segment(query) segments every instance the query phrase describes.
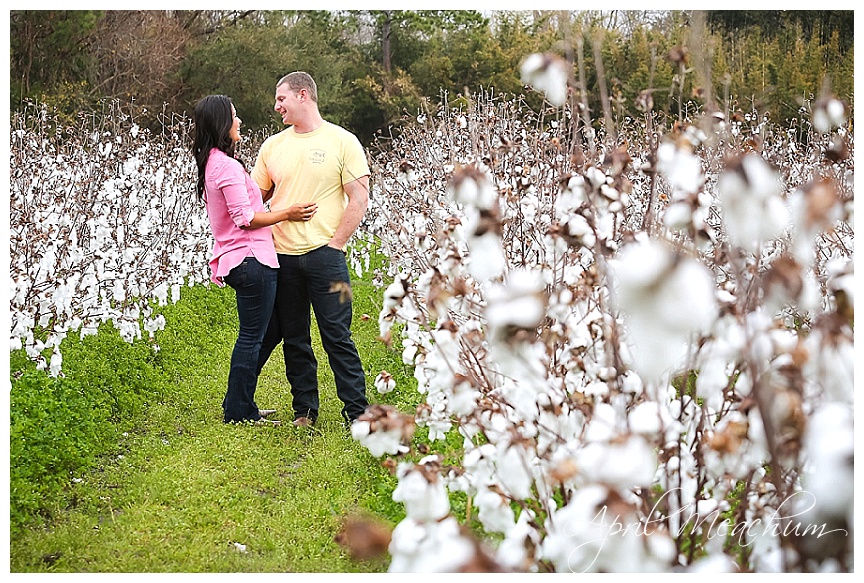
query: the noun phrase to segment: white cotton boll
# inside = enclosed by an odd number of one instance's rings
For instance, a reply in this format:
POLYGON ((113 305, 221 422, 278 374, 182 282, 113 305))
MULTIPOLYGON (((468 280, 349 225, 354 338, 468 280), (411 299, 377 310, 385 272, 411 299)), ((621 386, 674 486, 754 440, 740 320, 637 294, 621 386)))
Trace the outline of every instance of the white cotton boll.
POLYGON ((358 419, 358 420, 351 424, 351 437, 356 441, 362 442, 371 433, 372 425, 367 421, 362 421, 358 419))
POLYGON ((639 288, 652 286, 660 276, 669 269, 673 257, 659 242, 645 239, 638 242, 624 247, 614 263, 610 262, 610 266, 614 269, 617 282, 622 288, 618 293, 619 298, 626 303, 635 301, 638 297, 639 288), (633 291, 635 297, 631 298, 626 292, 633 291))
POLYGON ((528 329, 537 327, 541 321, 544 314, 544 305, 541 297, 533 296, 515 296, 493 297, 493 291, 489 290, 489 297, 490 303, 487 308, 486 315, 489 325, 494 328, 503 328, 509 326, 528 329))
POLYGON ((386 394, 393 391, 396 386, 396 381, 390 374, 385 371, 383 371, 375 377, 374 385, 380 394, 386 394))
POLYGON ((651 484, 657 467, 656 451, 640 436, 630 436, 620 443, 614 442, 607 443, 595 442, 590 443, 577 453, 576 461, 582 475, 589 480, 610 485, 625 491, 635 486, 647 486, 651 484))
POLYGON ((789 210, 782 199, 783 187, 779 174, 764 160, 758 154, 746 154, 734 162, 720 174, 717 184, 718 197, 721 208, 724 227, 731 243, 751 252, 756 252, 762 243, 780 236, 791 221, 789 210))
POLYGON ((612 438, 617 432, 617 414, 614 408, 609 404, 599 400, 596 404, 585 434, 585 441, 606 441, 612 438))
POLYGON ((450 413, 458 417, 467 416, 474 412, 481 394, 479 390, 470 383, 467 378, 462 378, 453 384, 447 403, 450 413))
POLYGON ((587 220, 583 215, 575 214, 568 217, 566 224, 567 232, 570 236, 579 241, 582 246, 591 248, 595 245, 596 239, 594 232, 587 220))
POLYGON ((359 420, 352 424, 351 429, 352 437, 366 447, 374 457, 380 457, 386 454, 394 455, 407 452, 409 448, 402 443, 403 437, 402 431, 396 428, 389 430, 380 429, 373 432, 370 431, 370 422, 359 420))
POLYGON ((557 573, 581 573, 597 570, 596 561, 601 552, 608 533, 608 527, 599 524, 598 515, 609 494, 605 487, 593 484, 577 490, 566 506, 552 512, 545 522, 547 535, 543 541, 540 552, 541 557, 551 561, 557 573))
MULTIPOLYGON (((424 424, 428 429, 428 438, 430 442, 446 440, 447 434, 452 427, 452 423, 449 419, 443 418, 427 420, 424 424)), ((442 409, 440 412, 442 415, 446 413, 442 409)))
POLYGON ((14 282, 10 280, 10 293, 12 297, 11 301, 13 305, 20 306, 22 305, 26 297, 29 286, 28 279, 21 277, 15 279, 14 282))
MULTIPOLYGON (((463 457, 462 463, 467 473, 473 477, 473 483, 481 484, 496 483, 494 459, 496 455, 496 446, 490 443, 477 447, 470 446, 463 457)), ((476 489, 468 493, 471 495, 476 494, 476 489)))
MULTIPOLYGON (((537 419, 538 410, 537 407, 537 389, 532 382, 516 382, 511 379, 507 379, 499 389, 501 397, 501 401, 512 407, 515 412, 517 417, 523 421, 532 422, 537 419)), ((519 364, 517 360, 515 367, 513 362, 508 363, 509 369, 519 369, 519 364)), ((497 357, 495 360, 499 362, 505 361, 507 357, 497 357)), ((502 351, 496 350, 497 355, 502 351)))
POLYGON ((522 214, 522 219, 527 223, 533 223, 537 214, 540 204, 540 203, 536 195, 532 192, 528 192, 519 200, 519 207, 522 214))
POLYGON ((662 417, 662 413, 658 403, 651 401, 647 401, 638 404, 632 409, 628 415, 628 424, 631 431, 638 434, 650 435, 658 433, 662 430, 664 423, 662 417))
POLYGON ((668 206, 663 216, 664 225, 668 228, 674 230, 681 230, 689 228, 693 223, 693 217, 689 203, 683 202, 675 202, 668 206))
POLYGON ((623 392, 628 394, 632 394, 637 396, 641 394, 644 390, 642 379, 636 374, 631 371, 627 371, 620 379, 620 387, 623 392))
POLYGON ((556 216, 563 218, 569 215, 583 204, 586 200, 585 180, 583 176, 577 174, 570 178, 565 186, 561 189, 555 202, 555 208, 556 216))
POLYGON ((474 166, 465 166, 456 171, 447 186, 447 190, 450 200, 465 207, 478 210, 490 210, 498 204, 499 196, 497 191, 493 185, 492 179, 488 172, 481 170, 474 166))
POLYGON ((656 381, 673 367, 679 366, 688 349, 687 343, 691 334, 707 331, 717 314, 713 275, 696 260, 681 256, 676 258, 675 254, 659 241, 646 240, 624 247, 616 260, 610 262, 611 274, 615 284, 612 290, 611 299, 624 315, 627 337, 632 344, 632 365, 646 380, 656 381))
POLYGON ((149 318, 144 321, 144 328, 149 334, 149 338, 154 338, 154 334, 156 331, 163 330, 165 326, 166 322, 164 316, 160 314, 153 318, 149 318))
POLYGON ((768 529, 760 529, 756 528, 751 530, 756 534, 748 541, 748 546, 751 550, 750 560, 755 572, 762 573, 784 573, 784 552, 780 545, 781 537, 775 535, 768 529))
POLYGON ((533 76, 543 68, 545 59, 544 55, 540 53, 534 53, 527 56, 522 63, 520 69, 520 73, 522 77, 522 81, 525 83, 529 83, 533 76))
POLYGON ((812 514, 818 519, 812 522, 823 523, 829 517, 846 517, 851 525, 853 521, 852 513, 854 493, 854 469, 853 465, 854 445, 853 412, 845 405, 838 403, 830 403, 816 410, 810 417, 804 436, 804 451, 807 462, 803 482, 808 496, 802 497, 808 505, 813 505, 812 514))
POLYGON ((39 356, 44 349, 44 344, 41 340, 35 339, 35 340, 28 336, 28 341, 25 345, 26 352, 29 358, 34 359, 39 356))
POLYGON ((569 66, 566 61, 551 53, 544 54, 534 53, 525 58, 520 67, 520 75, 523 83, 530 85, 546 94, 546 98, 553 106, 560 107, 566 103, 569 66))
POLYGON ((512 528, 515 523, 515 518, 514 513, 507 499, 499 493, 487 488, 482 488, 474 497, 473 501, 478 510, 478 518, 488 532, 506 533, 512 528))
POLYGON ((567 79, 568 73, 563 63, 559 63, 550 67, 547 71, 545 79, 541 84, 547 100, 553 105, 557 107, 561 107, 566 103, 567 95, 567 79))
POLYGON ((152 295, 157 299, 159 306, 166 306, 168 301, 168 287, 167 282, 162 281, 153 289, 152 295))
POLYGON ((822 134, 828 133, 835 128, 844 126, 846 119, 846 108, 843 102, 835 98, 824 98, 817 101, 814 105, 812 113, 812 118, 813 126, 822 134))
POLYGON ((438 522, 419 523, 409 517, 398 524, 392 534, 389 549, 392 560, 387 572, 396 573, 450 573, 458 571, 473 558, 475 551, 474 543, 461 534, 459 523, 452 516, 438 522))
POLYGON ((699 332, 707 331, 713 322, 717 312, 716 301, 714 295, 714 283, 712 274, 700 263, 694 260, 685 259, 679 262, 676 268, 664 283, 658 298, 663 309, 661 315, 669 327, 684 332, 694 331, 699 332))
POLYGON ((696 388, 697 396, 703 399, 707 407, 714 411, 719 411, 724 400, 724 391, 729 384, 729 376, 727 372, 727 365, 725 361, 718 358, 713 358, 704 363, 700 369, 696 381, 696 388))
POLYGON ((424 540, 426 538, 428 526, 408 518, 406 518, 395 527, 391 535, 391 541, 388 549, 392 559, 389 568, 389 572, 416 572, 414 565, 416 559, 421 553, 424 540))
POLYGON ((428 481, 422 473, 411 468, 403 467, 399 473, 399 481, 391 496, 394 501, 404 503, 406 510, 406 515, 414 520, 421 522, 438 520, 446 516, 450 509, 449 501, 442 479, 438 479, 433 482, 428 481))
POLYGON ((709 554, 697 559, 688 567, 687 572, 692 573, 719 574, 720 573, 738 573, 739 569, 733 558, 721 552, 713 554, 709 554))
POLYGON ((504 533, 504 538, 498 546, 495 555, 495 559, 500 565, 518 572, 524 572, 530 566, 536 564, 536 555, 539 544, 539 536, 535 527, 529 524, 535 517, 534 513, 523 508, 515 525, 504 533))
POLYGON ((506 259, 500 238, 494 233, 490 231, 478 237, 473 235, 468 241, 470 253, 468 257, 468 270, 472 277, 479 281, 487 281, 499 277, 504 271, 506 267, 506 259))
POLYGON ((495 462, 497 478, 504 491, 516 499, 529 499, 531 495, 531 486, 534 482, 531 474, 529 458, 531 455, 523 446, 511 445, 498 448, 495 462))
POLYGON ((487 306, 485 314, 488 323, 491 328, 500 330, 509 327, 532 329, 540 325, 545 315, 546 301, 543 282, 537 271, 526 269, 514 269, 508 273, 503 284, 491 286, 487 293, 487 306))
POLYGON ((59 376, 62 370, 62 356, 58 348, 54 348, 50 361, 49 370, 50 376, 55 377, 59 376))
POLYGON ((621 504, 607 505, 607 501, 615 498, 603 487, 594 485, 579 489, 564 508, 552 512, 545 525, 548 534, 541 547, 541 557, 550 560, 558 573, 613 572, 661 572, 670 570, 676 552, 674 541, 662 531, 645 529, 635 511, 621 504))
POLYGON ((586 396, 599 399, 606 397, 609 393, 609 384, 603 381, 598 380, 596 381, 592 381, 585 385, 582 391, 586 396))
POLYGON ((657 148, 657 166, 669 182, 675 193, 691 194, 698 192, 705 181, 700 159, 688 151, 684 150, 669 142, 665 142, 657 148))
POLYGON ((590 166, 584 173, 585 177, 590 185, 596 190, 607 183, 608 178, 605 172, 596 166, 590 166))

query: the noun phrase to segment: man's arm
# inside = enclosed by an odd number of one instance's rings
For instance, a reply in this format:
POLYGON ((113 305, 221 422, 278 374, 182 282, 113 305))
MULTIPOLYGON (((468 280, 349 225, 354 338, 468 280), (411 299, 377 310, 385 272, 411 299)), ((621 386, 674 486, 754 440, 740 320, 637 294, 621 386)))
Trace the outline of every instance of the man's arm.
POLYGON ((328 245, 342 250, 361 222, 368 206, 369 196, 369 176, 367 175, 345 184, 344 189, 348 198, 348 204, 345 209, 342 219, 328 245))

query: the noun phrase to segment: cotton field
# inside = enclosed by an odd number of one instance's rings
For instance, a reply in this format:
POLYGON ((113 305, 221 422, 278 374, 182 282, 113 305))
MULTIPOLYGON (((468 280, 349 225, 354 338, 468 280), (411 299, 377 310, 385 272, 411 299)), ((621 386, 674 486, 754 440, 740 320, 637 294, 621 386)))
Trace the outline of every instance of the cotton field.
MULTIPOLYGON (((653 114, 620 120, 614 134, 566 103, 557 59, 526 59, 525 81, 549 92, 548 109, 533 112, 521 100, 482 93, 416 118, 385 148, 373 149, 370 206, 349 260, 357 272, 368 268, 371 249, 390 257, 387 269, 376 274, 381 288, 380 337, 411 366, 424 402, 413 412, 374 404, 352 429, 353 437, 391 466, 399 482, 392 494, 407 514, 391 533, 389 569, 394 572, 447 571, 585 572, 853 571, 853 406, 854 402, 853 141, 846 103, 831 97, 803 105, 800 126, 781 128, 757 111, 711 111, 672 121, 653 114), (465 494, 480 532, 462 528, 469 518, 451 509, 452 493, 465 494), (438 453, 439 444, 454 441, 462 446, 457 458, 438 453)), ((160 135, 144 130, 119 110, 64 126, 37 105, 11 119, 10 281, 11 349, 22 349, 51 375, 62 375, 62 341, 68 334, 91 334, 108 321, 128 340, 147 339, 156 351, 165 322, 153 309, 179 299, 184 286, 204 284, 211 243, 205 211, 192 194, 194 165, 187 151, 185 119, 165 124, 160 135)), ((408 389, 383 370, 368 386, 381 394, 408 389)))
MULTIPOLYGON (((379 321, 381 335, 412 367, 425 403, 397 424, 392 410, 372 410, 354 435, 378 455, 398 458, 396 499, 404 503, 407 516, 393 531, 391 571, 484 570, 541 572, 762 571, 845 571, 853 568, 853 189, 852 140, 839 99, 823 100, 812 108, 812 126, 783 129, 756 112, 714 113, 665 125, 659 118, 627 119, 613 144, 562 107, 534 113, 518 102, 481 94, 467 104, 422 117, 375 161, 373 193, 365 228, 391 259, 379 321), (446 492, 466 492, 482 528, 501 542, 486 545, 454 526, 446 492), (464 451, 456 462, 435 453, 436 442, 457 433, 464 451), (427 455, 404 453, 415 424, 428 429, 427 455)), ((543 62, 535 58, 530 73, 534 81, 543 62)))

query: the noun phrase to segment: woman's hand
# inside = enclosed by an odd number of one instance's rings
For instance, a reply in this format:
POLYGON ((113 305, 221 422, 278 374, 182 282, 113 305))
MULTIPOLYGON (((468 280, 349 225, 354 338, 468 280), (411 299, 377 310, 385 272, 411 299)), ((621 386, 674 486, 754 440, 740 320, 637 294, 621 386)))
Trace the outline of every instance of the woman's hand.
POLYGON ((317 203, 309 203, 300 203, 290 206, 287 210, 288 220, 297 221, 310 221, 317 211, 317 203))
POLYGON ((262 212, 255 212, 253 218, 247 226, 239 228, 246 229, 254 229, 272 225, 287 220, 308 222, 314 216, 317 211, 317 203, 299 203, 278 211, 262 212))

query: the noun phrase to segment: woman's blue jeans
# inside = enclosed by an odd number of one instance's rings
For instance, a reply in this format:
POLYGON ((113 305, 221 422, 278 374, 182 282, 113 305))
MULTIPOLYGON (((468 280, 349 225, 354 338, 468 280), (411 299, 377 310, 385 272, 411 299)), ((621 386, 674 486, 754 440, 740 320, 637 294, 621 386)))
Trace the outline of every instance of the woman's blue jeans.
POLYGON ((252 256, 246 258, 224 278, 225 283, 235 290, 239 323, 239 333, 232 353, 227 392, 223 400, 224 422, 254 421, 261 418, 254 397, 259 373, 258 362, 262 342, 270 321, 275 300, 278 270, 262 264, 252 256))
POLYGON ((343 403, 342 414, 346 421, 352 421, 362 414, 368 405, 366 394, 366 376, 351 333, 352 311, 350 280, 345 256, 341 250, 324 246, 302 255, 277 254, 280 263, 276 303, 268 332, 264 340, 258 363, 259 370, 263 367, 272 351, 282 342, 286 376, 290 384, 295 418, 304 416, 316 421, 319 411, 319 398, 317 364, 311 341, 311 312, 314 312, 323 347, 334 375, 337 395, 343 403))

